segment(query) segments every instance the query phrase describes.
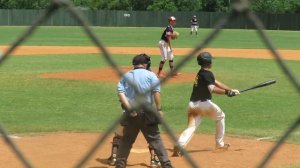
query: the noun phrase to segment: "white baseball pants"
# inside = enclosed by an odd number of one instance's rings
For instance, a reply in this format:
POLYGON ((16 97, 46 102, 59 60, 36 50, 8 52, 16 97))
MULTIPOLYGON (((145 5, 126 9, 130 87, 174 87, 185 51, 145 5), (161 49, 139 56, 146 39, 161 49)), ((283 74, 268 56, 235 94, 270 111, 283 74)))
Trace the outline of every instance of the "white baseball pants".
POLYGON ((215 137, 216 147, 220 147, 224 146, 225 123, 225 115, 223 111, 215 104, 210 100, 208 100, 203 102, 199 101, 193 102, 189 102, 188 109, 188 114, 189 118, 188 123, 188 128, 185 129, 181 134, 178 140, 178 143, 183 147, 184 147, 188 144, 197 128, 201 123, 203 117, 207 116, 215 120, 216 122, 216 132, 215 137))
POLYGON ((191 28, 192 33, 193 32, 197 32, 198 28, 198 26, 196 25, 192 25, 191 28))
POLYGON ((164 61, 168 59, 169 60, 173 60, 174 56, 173 57, 173 53, 168 43, 163 40, 160 40, 159 42, 159 46, 161 54, 161 61, 164 61))

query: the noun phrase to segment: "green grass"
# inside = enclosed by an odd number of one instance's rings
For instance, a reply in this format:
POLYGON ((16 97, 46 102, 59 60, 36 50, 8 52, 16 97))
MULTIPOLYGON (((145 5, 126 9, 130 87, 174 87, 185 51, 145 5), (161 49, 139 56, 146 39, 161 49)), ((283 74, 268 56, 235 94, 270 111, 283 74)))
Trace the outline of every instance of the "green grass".
MULTIPOLYGON (((0 67, 0 123, 11 133, 22 133, 68 131, 77 131, 98 132, 107 128, 121 113, 120 107, 116 93, 116 83, 108 83, 96 81, 82 81, 38 78, 40 74, 52 72, 80 71, 108 66, 107 62, 98 54, 73 54, 71 55, 17 56, 8 58, 0 67)), ((243 89, 269 79, 277 79, 277 84, 247 92, 237 97, 229 98, 225 96, 214 95, 213 101, 226 113, 226 131, 227 135, 247 137, 267 137, 271 136, 277 139, 284 133, 299 114, 299 95, 274 60, 267 60, 232 58, 215 58, 213 70, 217 79, 234 88, 243 89)), ((106 46, 139 46, 156 47, 163 28, 113 28, 93 27, 94 31, 106 46)), ((186 127, 186 109, 192 89, 192 83, 182 83, 180 84, 166 84, 162 86, 162 101, 166 120, 175 131, 179 133, 186 127)), ((41 27, 23 45, 65 45, 86 46, 93 45, 85 35, 80 27, 41 27)), ((208 47, 229 48, 265 48, 254 30, 223 30, 208 47)), ((298 31, 266 31, 276 47, 283 49, 300 49, 300 36, 298 31)), ((174 47, 187 47, 192 48, 213 30, 207 29, 199 29, 199 37, 189 36, 189 29, 175 29, 181 33, 180 39, 174 41, 174 47)), ((7 45, 12 43, 27 27, 0 27, 0 45, 7 45)), ((197 132, 214 133, 215 126, 213 121, 205 119, 197 132)), ((114 55, 113 59, 121 66, 127 66, 131 64, 132 55, 114 55)), ((300 61, 285 61, 300 80, 300 61)), ((199 67, 193 60, 181 69, 182 72, 197 72, 199 67)), ((299 143, 300 129, 298 129, 289 137, 289 142, 299 143)), ((157 67, 160 60, 160 56, 152 56, 152 65, 157 67)), ((175 63, 179 62, 183 57, 175 57, 175 63)))
MULTIPOLYGON (((138 46, 157 47, 163 28, 122 28, 92 27, 92 29, 105 46, 138 46)), ((81 27, 40 27, 23 45, 63 45, 87 46, 94 45, 85 33, 81 27)), ((206 47, 219 48, 266 48, 266 47, 258 35, 255 30, 247 30, 225 29, 220 32, 220 34, 206 47)), ((267 35, 272 39, 274 46, 280 49, 300 49, 300 31, 266 31, 267 35)), ((175 28, 176 31, 180 32, 180 36, 173 44, 174 47, 181 47, 190 48, 194 47, 202 41, 213 29, 199 29, 199 37, 189 35, 190 28, 175 28)), ((0 45, 7 45, 13 43, 28 27, 4 27, 0 27, 0 45)))
MULTIPOLYGON (((108 66, 102 57, 96 54, 78 55, 34 56, 12 57, 0 66, 0 103, 0 121, 10 133, 21 133, 67 131, 89 131, 96 132, 107 128, 121 113, 116 92, 116 83, 105 83, 97 81, 82 81, 51 79, 44 79, 37 77, 43 73, 52 72, 77 71, 108 66)), ((276 79, 277 83, 271 86, 247 92, 237 97, 229 98, 225 96, 214 95, 213 101, 220 106, 226 114, 226 131, 228 135, 248 137, 258 137, 273 136, 278 138, 290 125, 299 114, 299 95, 291 85, 286 77, 279 69, 274 60, 265 60, 234 58, 215 58, 213 70, 217 79, 235 88, 242 89, 269 79, 276 79)), ((186 127, 186 109, 192 89, 192 83, 182 83, 180 84, 166 84, 162 86, 162 101, 166 120, 175 131, 179 133, 186 127)), ((214 133, 214 122, 206 118, 197 132, 214 133)), ((131 55, 114 55, 113 59, 122 66, 130 64, 131 55)), ((182 72, 197 72, 199 68, 193 60, 181 69, 182 72)), ((299 79, 300 77, 300 61, 287 61, 299 79)), ((299 128, 288 141, 297 143, 300 137, 299 128)), ((152 56, 153 67, 157 67, 160 56, 152 56)), ((180 61, 181 57, 177 57, 176 61, 180 61)))

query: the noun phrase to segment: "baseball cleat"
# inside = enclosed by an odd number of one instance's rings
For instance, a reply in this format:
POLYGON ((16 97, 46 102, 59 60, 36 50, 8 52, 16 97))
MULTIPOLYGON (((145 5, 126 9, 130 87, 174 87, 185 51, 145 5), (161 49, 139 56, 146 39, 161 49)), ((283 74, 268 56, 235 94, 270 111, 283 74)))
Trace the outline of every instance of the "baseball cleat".
POLYGON ((178 157, 182 156, 182 153, 181 153, 179 148, 176 146, 174 146, 172 157, 178 157))
POLYGON ((215 150, 218 151, 227 151, 230 146, 230 144, 224 144, 224 146, 220 147, 216 147, 215 150))
POLYGON ((110 156, 107 160, 107 164, 111 166, 115 166, 116 162, 116 157, 117 156, 114 155, 110 156))
POLYGON ((173 78, 175 76, 181 75, 179 74, 182 74, 175 71, 173 72, 172 73, 173 78))
POLYGON ((155 158, 153 159, 151 159, 150 163, 150 167, 153 168, 160 168, 161 165, 159 160, 155 158))
POLYGON ((158 76, 156 77, 160 78, 164 78, 165 76, 165 74, 160 73, 156 75, 158 76))

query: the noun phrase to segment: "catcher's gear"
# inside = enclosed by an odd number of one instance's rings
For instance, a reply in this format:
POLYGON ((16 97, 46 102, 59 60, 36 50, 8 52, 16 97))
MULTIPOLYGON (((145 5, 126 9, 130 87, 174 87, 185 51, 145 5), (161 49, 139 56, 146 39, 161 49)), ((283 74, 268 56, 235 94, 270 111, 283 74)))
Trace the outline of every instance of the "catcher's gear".
POLYGON ((210 65, 212 62, 212 55, 208 52, 203 52, 199 54, 197 58, 198 65, 203 66, 210 65))
POLYGON ((180 34, 179 32, 174 31, 172 35, 172 38, 173 40, 178 38, 180 34))
POLYGON ((113 138, 112 146, 111 155, 107 160, 107 163, 112 166, 114 166, 116 162, 117 151, 118 151, 120 144, 121 138, 122 137, 116 134, 115 135, 113 138))

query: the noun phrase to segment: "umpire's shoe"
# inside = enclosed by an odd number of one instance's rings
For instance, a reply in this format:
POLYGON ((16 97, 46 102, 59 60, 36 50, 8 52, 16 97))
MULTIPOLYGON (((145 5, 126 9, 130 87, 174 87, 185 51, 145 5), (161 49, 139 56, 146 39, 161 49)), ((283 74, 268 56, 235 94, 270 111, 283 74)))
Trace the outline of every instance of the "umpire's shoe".
POLYGON ((161 167, 160 160, 159 162, 158 158, 153 158, 152 160, 151 158, 150 167, 153 168, 160 168, 161 167))
POLYGON ((115 166, 116 164, 116 157, 114 153, 113 155, 108 158, 107 160, 107 164, 111 166, 115 166))
POLYGON ((173 151, 172 157, 178 157, 182 156, 182 154, 179 148, 175 145, 173 151))

